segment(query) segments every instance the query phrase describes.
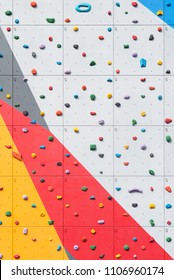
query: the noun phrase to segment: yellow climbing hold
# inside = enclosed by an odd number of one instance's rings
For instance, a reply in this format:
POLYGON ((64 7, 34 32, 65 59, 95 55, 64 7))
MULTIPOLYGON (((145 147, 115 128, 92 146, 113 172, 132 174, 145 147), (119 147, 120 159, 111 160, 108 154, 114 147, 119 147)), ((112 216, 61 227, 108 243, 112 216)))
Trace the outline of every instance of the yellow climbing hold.
POLYGON ((40 114, 41 116, 45 116, 45 113, 41 111, 40 114))
POLYGON ((99 207, 102 208, 104 207, 104 204, 103 203, 99 203, 99 207))
POLYGON ((108 99, 111 99, 112 98, 112 94, 110 93, 107 94, 108 99))
POLYGON ((161 66, 163 63, 160 59, 157 63, 157 64, 161 66))
POLYGON ((79 130, 76 126, 74 129, 74 132, 78 133, 79 131, 79 130))
POLYGON ((96 230, 95 229, 91 229, 91 233, 94 234, 96 233, 96 230))
POLYGON ((108 65, 112 65, 112 61, 109 60, 108 63, 108 65))
POLYGON ((40 216, 43 217, 45 217, 45 213, 41 212, 40 216))
POLYGON ((124 145, 125 150, 126 149, 129 149, 129 145, 124 145))
POLYGON ((146 116, 146 112, 141 112, 141 116, 144 117, 146 116))
POLYGON ((57 199, 60 200, 62 199, 62 196, 57 196, 57 199))
POLYGON ((121 254, 118 254, 115 256, 116 258, 117 259, 121 258, 121 254))
POLYGON ((6 94, 6 98, 9 99, 11 99, 11 94, 6 94))
POLYGON ((32 153, 31 156, 32 158, 36 158, 37 154, 36 156, 36 153, 32 153))
POLYGON ((149 207, 151 209, 155 209, 155 204, 150 204, 149 207))
POLYGON ((74 26, 73 29, 75 32, 79 30, 78 26, 74 26))
POLYGON ((156 14, 158 16, 159 16, 163 15, 163 11, 162 10, 158 10, 156 14))
POLYGON ((68 208, 70 207, 70 204, 66 204, 65 207, 68 208))

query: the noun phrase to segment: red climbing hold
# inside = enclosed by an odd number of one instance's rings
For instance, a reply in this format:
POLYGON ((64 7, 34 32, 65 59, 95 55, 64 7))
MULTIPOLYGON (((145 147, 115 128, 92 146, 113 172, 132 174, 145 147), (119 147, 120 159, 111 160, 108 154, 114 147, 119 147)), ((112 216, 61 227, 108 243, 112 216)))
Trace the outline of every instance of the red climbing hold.
POLYGON ((172 119, 168 118, 166 118, 165 121, 166 124, 170 124, 172 121, 172 119))
POLYGON ((68 19, 67 17, 65 20, 66 23, 69 23, 70 21, 69 17, 68 19))
POLYGON ((98 36, 99 40, 104 40, 104 36, 99 36, 99 38, 98 36))
POLYGON ((132 2, 132 6, 135 7, 139 6, 138 5, 138 3, 136 2, 132 2))
POLYGON ((137 40, 137 36, 135 34, 134 36, 133 34, 132 39, 136 41, 137 40))

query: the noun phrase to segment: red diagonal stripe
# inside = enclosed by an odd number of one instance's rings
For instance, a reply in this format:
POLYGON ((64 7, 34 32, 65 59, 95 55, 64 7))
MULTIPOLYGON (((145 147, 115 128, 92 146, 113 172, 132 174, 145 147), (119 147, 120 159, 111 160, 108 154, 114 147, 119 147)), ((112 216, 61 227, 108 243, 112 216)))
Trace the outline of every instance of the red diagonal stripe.
MULTIPOLYGON (((54 137, 54 142, 48 142, 48 136, 52 135, 49 131, 38 124, 29 127, 30 118, 26 117, 20 112, 13 108, 13 115, 18 124, 23 123, 29 129, 29 133, 23 133, 22 127, 13 127, 13 132, 9 129, 15 143, 31 176, 36 188, 49 215, 54 222, 55 227, 58 232, 57 226, 64 227, 64 236, 58 233, 66 249, 77 259, 97 259, 101 258, 108 259, 115 259, 115 254, 121 254, 121 259, 132 259, 135 253, 139 259, 172 259, 157 242, 150 242, 152 238, 131 216, 123 217, 125 211, 114 199, 110 200, 110 195, 92 175, 79 163, 77 167, 74 162, 78 161, 73 156, 62 158, 61 151, 63 151, 63 155, 71 153, 54 137), (57 161, 64 162, 64 166, 59 168, 56 164, 57 161), (34 151, 37 155, 36 159, 32 159, 31 155, 34 151), (63 200, 57 200, 57 195, 63 195, 63 200), (129 245, 130 250, 124 250, 124 245, 129 245), (70 175, 64 174, 67 169, 71 171, 70 175), (55 189, 51 192, 48 190, 49 185, 55 189), (136 235, 138 240, 135 242, 131 239, 136 235), (98 220, 104 220, 104 224, 98 224, 98 220), (99 203, 103 203, 104 208, 99 208, 99 203), (91 229, 96 229, 96 234, 91 233, 91 229), (40 145, 45 145, 46 149, 40 149, 40 145), (74 245, 78 246, 79 250, 74 250, 74 245), (44 183, 39 182, 41 178, 45 179, 44 183), (95 197, 95 201, 90 199, 91 195, 95 197), (84 185, 87 189, 86 191, 81 189, 84 185), (36 174, 31 173, 35 168, 36 174), (89 248, 93 245, 97 247, 89 248), (43 162, 45 166, 41 166, 43 162)), ((9 116, 8 112, 12 108, 1 100, 0 113, 7 124, 9 116)))

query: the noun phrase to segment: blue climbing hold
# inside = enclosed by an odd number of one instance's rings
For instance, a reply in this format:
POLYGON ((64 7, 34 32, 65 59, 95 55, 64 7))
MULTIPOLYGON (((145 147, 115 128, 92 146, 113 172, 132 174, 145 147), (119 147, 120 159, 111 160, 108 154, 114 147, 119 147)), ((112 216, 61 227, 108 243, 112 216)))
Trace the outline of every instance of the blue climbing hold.
POLYGON ((112 82, 112 80, 113 79, 109 78, 108 77, 107 82, 112 82))
POLYGON ((120 3, 118 1, 116 4, 117 7, 120 7, 120 3))
POLYGON ((42 146, 41 144, 40 149, 45 149, 46 148, 43 144, 42 146))
POLYGON ((147 129, 143 128, 142 127, 141 132, 146 132, 146 130, 147 129))
POLYGON ((3 91, 3 87, 0 86, 0 91, 2 92, 3 91))
POLYGON ((76 99, 78 99, 79 98, 78 94, 75 94, 74 97, 76 99))
POLYGON ((36 120, 31 120, 30 123, 32 124, 36 124, 36 120))
POLYGON ((61 245, 58 245, 57 250, 58 251, 62 250, 61 249, 61 245))
POLYGON ((118 158, 122 157, 121 156, 121 154, 118 154, 118 153, 114 155, 118 158))
POLYGON ((141 59, 140 60, 140 65, 143 69, 144 68, 147 66, 147 60, 143 58, 141 59))
POLYGON ((65 154, 66 157, 70 157, 70 154, 66 153, 68 154, 65 154))
POLYGON ((19 22, 19 19, 16 19, 15 22, 17 24, 19 24, 20 20, 19 22))
POLYGON ((170 204, 166 204, 166 209, 168 209, 172 208, 172 205, 170 204))
POLYGON ((76 11, 82 13, 86 12, 86 13, 91 11, 92 6, 90 4, 86 3, 82 3, 80 4, 75 7, 76 11))
POLYGON ((122 190, 121 189, 121 187, 116 187, 115 189, 118 191, 122 190))
POLYGON ((24 43, 23 48, 28 49, 29 47, 26 43, 25 45, 24 43))
POLYGON ((95 200, 95 196, 90 196, 90 200, 95 200))

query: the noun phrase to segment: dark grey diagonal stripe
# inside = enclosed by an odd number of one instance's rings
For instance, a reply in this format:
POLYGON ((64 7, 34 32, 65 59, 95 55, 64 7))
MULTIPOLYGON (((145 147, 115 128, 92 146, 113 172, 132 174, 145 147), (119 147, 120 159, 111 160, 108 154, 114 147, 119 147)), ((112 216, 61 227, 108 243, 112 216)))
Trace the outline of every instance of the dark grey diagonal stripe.
MULTIPOLYGON (((27 82, 24 82, 24 76, 20 67, 15 57, 12 52, 7 40, 1 28, 0 29, 0 53, 4 55, 3 56, 0 60, 0 78, 2 85, 1 85, 4 89, 9 87, 8 83, 12 82, 13 86, 12 93, 12 98, 7 100, 6 96, 7 92, 5 92, 5 90, 1 93, 0 94, 0 98, 13 107, 15 104, 19 104, 20 106, 16 108, 18 110, 22 112, 24 111, 28 111, 30 115, 28 115, 32 120, 36 120, 36 122, 42 126, 43 126, 48 129, 47 123, 46 122, 44 118, 40 116, 40 110, 31 90, 28 85, 27 82), (13 75, 13 71, 15 68, 15 73, 17 73, 17 76, 13 75)), ((14 123, 14 125, 20 125, 20 123, 14 123)))

